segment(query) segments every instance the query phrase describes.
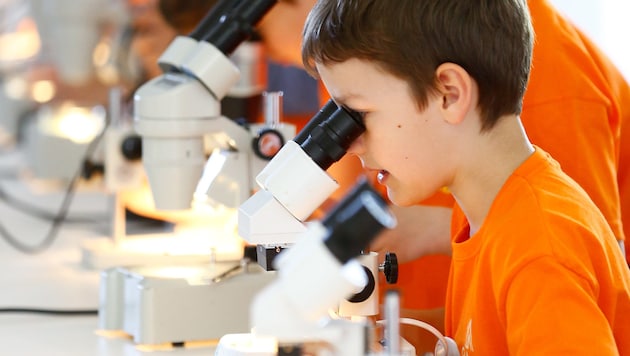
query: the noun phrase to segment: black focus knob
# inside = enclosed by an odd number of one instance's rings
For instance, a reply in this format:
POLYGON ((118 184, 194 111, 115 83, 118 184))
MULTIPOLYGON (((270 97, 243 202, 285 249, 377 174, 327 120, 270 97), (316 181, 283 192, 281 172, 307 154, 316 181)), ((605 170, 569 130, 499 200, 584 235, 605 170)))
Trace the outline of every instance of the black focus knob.
POLYGON ((278 152, 281 149, 285 142, 283 135, 279 131, 272 129, 262 129, 258 134, 252 141, 252 145, 253 151, 258 157, 264 160, 271 160, 278 152))
POLYGON ((141 159, 142 155, 142 141, 140 136, 136 135, 132 135, 127 137, 122 141, 121 148, 122 155, 127 159, 131 161, 135 161, 141 159))
POLYGON ((381 266, 384 274, 386 278, 387 283, 392 284, 397 283, 398 277, 398 263, 396 254, 392 252, 386 252, 384 263, 381 266))

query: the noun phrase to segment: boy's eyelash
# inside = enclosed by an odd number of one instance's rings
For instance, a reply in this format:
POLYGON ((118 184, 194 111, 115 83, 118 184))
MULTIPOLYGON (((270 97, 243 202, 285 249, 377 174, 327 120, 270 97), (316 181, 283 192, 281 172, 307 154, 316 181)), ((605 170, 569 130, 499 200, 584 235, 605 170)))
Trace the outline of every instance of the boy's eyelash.
POLYGON ((363 111, 355 110, 348 107, 344 105, 343 107, 348 111, 354 113, 360 117, 362 120, 367 114, 367 112, 363 111))
POLYGON ((350 110, 352 112, 356 113, 358 115, 362 118, 368 113, 364 111, 355 110, 351 109, 347 109, 350 110))

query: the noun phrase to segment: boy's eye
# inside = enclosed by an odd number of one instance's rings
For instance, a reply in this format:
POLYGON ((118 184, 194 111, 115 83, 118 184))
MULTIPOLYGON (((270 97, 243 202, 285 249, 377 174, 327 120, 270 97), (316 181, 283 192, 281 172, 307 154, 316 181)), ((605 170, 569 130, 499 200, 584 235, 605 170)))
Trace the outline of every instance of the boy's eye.
POLYGON ((365 126, 366 122, 365 120, 368 113, 364 111, 353 111, 353 116, 356 118, 365 126))
POLYGON ((362 119, 364 119, 367 114, 367 112, 355 110, 344 106, 344 108, 354 116, 358 117, 362 119))
POLYGON ((362 111, 355 111, 355 112, 360 118, 362 122, 365 122, 366 117, 368 114, 368 112, 362 111))

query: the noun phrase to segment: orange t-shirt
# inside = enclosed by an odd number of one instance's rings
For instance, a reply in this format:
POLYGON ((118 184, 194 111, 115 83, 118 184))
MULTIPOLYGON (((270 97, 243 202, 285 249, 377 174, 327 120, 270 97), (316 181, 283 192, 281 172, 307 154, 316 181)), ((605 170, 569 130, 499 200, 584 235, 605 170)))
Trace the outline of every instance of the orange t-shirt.
POLYGON ((603 355, 630 354, 630 272, 621 254, 612 231, 602 215, 581 187, 561 171, 557 162, 538 147, 535 153, 522 164, 508 179, 496 198, 480 230, 469 238, 469 225, 460 225, 463 215, 457 207, 454 212, 454 226, 464 226, 454 235, 452 263, 447 293, 445 326, 447 335, 456 340, 462 355, 603 355))

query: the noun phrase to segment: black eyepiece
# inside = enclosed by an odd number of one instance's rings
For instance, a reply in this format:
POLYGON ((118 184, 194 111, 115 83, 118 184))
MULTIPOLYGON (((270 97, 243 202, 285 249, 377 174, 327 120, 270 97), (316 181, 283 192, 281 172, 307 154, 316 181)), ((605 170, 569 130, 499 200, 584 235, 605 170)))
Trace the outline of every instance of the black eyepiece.
POLYGON ((330 100, 299 134, 296 138, 296 142, 300 144, 302 148, 313 160, 321 169, 326 170, 334 163, 343 157, 354 140, 360 136, 366 129, 359 114, 342 107, 339 107, 330 100))
POLYGON ((329 234, 324 243, 331 252, 340 262, 344 263, 357 256, 368 247, 371 241, 385 228, 393 228, 396 224, 396 220, 384 199, 366 180, 362 179, 324 219, 323 224, 328 230, 329 234))

